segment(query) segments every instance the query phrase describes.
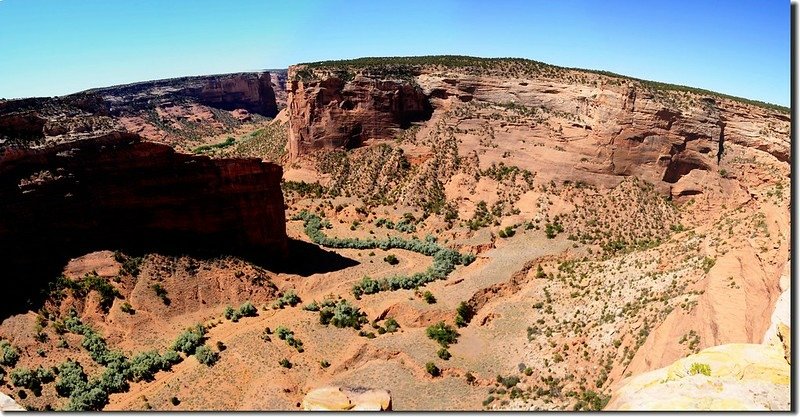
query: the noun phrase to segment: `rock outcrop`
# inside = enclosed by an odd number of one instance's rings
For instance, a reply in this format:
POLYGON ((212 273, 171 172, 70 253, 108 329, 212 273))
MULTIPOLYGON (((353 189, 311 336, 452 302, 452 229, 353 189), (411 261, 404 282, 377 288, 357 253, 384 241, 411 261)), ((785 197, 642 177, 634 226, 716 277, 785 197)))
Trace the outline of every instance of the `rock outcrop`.
POLYGON ((432 108, 427 98, 420 88, 407 81, 375 79, 357 75, 350 81, 334 75, 321 79, 304 79, 299 74, 306 70, 303 66, 294 66, 289 68, 288 101, 290 132, 289 153, 293 158, 315 149, 354 148, 371 139, 390 139, 402 128, 408 128, 412 122, 429 119, 432 113, 432 108))
POLYGON ((0 411, 4 412, 9 411, 25 411, 25 408, 16 403, 12 398, 1 392, 0 393, 0 411))
POLYGON ((391 396, 389 392, 385 390, 356 387, 322 387, 309 391, 303 399, 301 406, 302 410, 309 411, 391 411, 391 396))
POLYGON ((272 75, 268 72, 187 77, 144 82, 89 90, 61 97, 0 101, 0 141, 38 140, 96 135, 118 130, 138 134, 146 139, 174 144, 204 136, 209 136, 225 132, 257 117, 276 117, 278 110, 272 75))
MULTIPOLYGON (((184 253, 235 254, 265 260, 280 258, 287 250, 283 199, 280 187, 282 167, 255 159, 217 159, 179 154, 167 145, 148 142, 133 134, 113 133, 103 136, 71 142, 51 144, 40 148, 8 147, 3 151, 0 161, 0 253, 3 265, 28 276, 52 278, 68 258, 99 249, 119 249, 184 253), (46 265, 52 265, 55 271, 41 271, 46 265)), ((8 301, 18 294, 7 294, 8 301)), ((21 292, 28 285, 20 285, 21 292)))
POLYGON ((727 147, 745 147, 764 152, 783 162, 790 160, 789 114, 773 107, 756 105, 724 96, 709 94, 591 72, 553 67, 543 70, 534 64, 510 62, 493 62, 484 67, 398 66, 350 66, 335 63, 293 66, 289 69, 290 155, 294 159, 320 148, 351 148, 371 139, 391 139, 397 135, 397 129, 432 116, 429 109, 446 110, 466 102, 482 106, 498 106, 515 109, 521 114, 534 116, 538 121, 533 123, 506 121, 499 124, 504 132, 541 141, 545 148, 564 149, 549 159, 547 168, 535 163, 538 172, 558 180, 578 180, 604 186, 617 185, 620 176, 636 176, 655 184, 664 195, 676 197, 690 196, 703 191, 694 177, 684 178, 694 171, 720 172, 727 147))

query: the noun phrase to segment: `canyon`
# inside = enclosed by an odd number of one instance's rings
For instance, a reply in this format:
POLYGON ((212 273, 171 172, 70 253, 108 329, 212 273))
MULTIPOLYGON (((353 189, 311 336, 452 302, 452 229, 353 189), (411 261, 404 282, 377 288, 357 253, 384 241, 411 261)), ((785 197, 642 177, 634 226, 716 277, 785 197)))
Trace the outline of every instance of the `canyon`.
MULTIPOLYGON (((147 380, 131 380, 128 389, 109 390, 97 410, 180 410, 353 408, 353 393, 378 392, 370 408, 407 410, 789 409, 787 317, 783 312, 790 290, 790 114, 785 108, 703 90, 636 79, 606 72, 558 67, 531 60, 436 56, 362 59, 298 64, 285 70, 173 79, 96 89, 63 97, 0 101, 0 198, 11 203, 0 208, 3 264, 30 282, 0 324, 0 336, 19 352, 19 369, 59 366, 67 358, 81 362, 93 383, 112 369, 85 349, 86 334, 57 331, 69 313, 96 329, 110 345, 129 356, 147 350, 167 351, 181 330, 202 324, 201 341, 218 356, 213 366, 191 354, 147 380), (724 364, 754 369, 743 379, 724 364), (705 384, 724 387, 722 395, 712 390, 691 394, 705 384), (434 338, 456 332, 449 343, 434 338)), ((75 407, 80 397, 62 395, 45 382, 40 396, 10 379, 8 365, 1 390, 27 408, 75 407)))

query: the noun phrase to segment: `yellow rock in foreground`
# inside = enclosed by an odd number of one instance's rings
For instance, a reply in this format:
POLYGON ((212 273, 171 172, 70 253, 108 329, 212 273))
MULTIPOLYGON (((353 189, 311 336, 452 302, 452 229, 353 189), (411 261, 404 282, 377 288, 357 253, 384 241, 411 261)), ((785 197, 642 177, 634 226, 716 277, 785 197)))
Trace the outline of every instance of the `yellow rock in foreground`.
POLYGON ((779 344, 727 344, 709 348, 679 360, 670 366, 622 380, 605 410, 790 410, 790 366, 784 356, 784 347, 779 344))
POLYGON ((391 410, 391 397, 389 392, 385 390, 363 388, 359 387, 321 387, 310 391, 306 394, 302 402, 301 408, 305 411, 344 411, 348 410, 369 411, 386 411, 391 410))

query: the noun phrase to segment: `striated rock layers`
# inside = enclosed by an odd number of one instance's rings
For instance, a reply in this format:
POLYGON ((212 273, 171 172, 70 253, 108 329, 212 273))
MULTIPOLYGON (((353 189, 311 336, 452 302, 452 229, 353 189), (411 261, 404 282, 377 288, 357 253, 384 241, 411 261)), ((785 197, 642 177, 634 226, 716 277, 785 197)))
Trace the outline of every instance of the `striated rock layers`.
MULTIPOLYGON (((478 106, 500 106, 534 118, 534 122, 499 121, 492 135, 513 135, 523 139, 540 141, 545 149, 557 149, 547 156, 548 164, 532 166, 541 176, 558 180, 579 180, 603 186, 615 186, 622 176, 636 176, 655 184, 663 194, 678 197, 701 193, 703 188, 695 174, 706 171, 718 172, 728 147, 749 148, 769 155, 788 164, 790 156, 789 114, 779 109, 700 91, 688 91, 678 86, 657 85, 633 79, 585 71, 553 67, 544 70, 515 63, 509 67, 487 68, 422 66, 411 69, 400 66, 393 72, 384 67, 343 67, 319 63, 310 66, 302 65, 289 68, 290 156, 295 159, 318 148, 353 147, 369 139, 389 139, 410 122, 430 117, 430 110, 443 111, 468 103, 478 106)), ((512 152, 511 160, 524 168, 525 161, 516 161, 512 152)))
POLYGON ((314 149, 351 148, 357 147, 369 139, 392 139, 399 128, 408 128, 412 122, 429 119, 433 109, 421 88, 407 81, 375 79, 357 75, 349 81, 334 75, 321 79, 303 79, 297 74, 305 69, 301 65, 289 68, 288 101, 290 130, 289 153, 292 158, 305 154, 314 149))
POLYGON ((258 117, 274 117, 279 109, 272 82, 280 82, 281 76, 273 78, 269 72, 189 77, 152 81, 95 89, 61 97, 0 101, 0 142, 24 139, 42 140, 46 138, 63 137, 69 138, 106 133, 113 130, 122 130, 138 134, 145 138, 172 144, 229 131, 244 122, 248 122, 258 117))
POLYGON ((116 249, 186 253, 235 254, 266 260, 282 257, 287 249, 283 200, 280 185, 282 167, 255 159, 217 159, 179 154, 166 145, 142 141, 138 136, 125 133, 112 133, 98 137, 40 147, 6 147, 0 160, 0 248, 3 265, 29 276, 52 273, 39 269, 52 264, 57 271, 69 257, 100 249, 116 249), (37 269, 44 274, 30 274, 31 269, 37 269))

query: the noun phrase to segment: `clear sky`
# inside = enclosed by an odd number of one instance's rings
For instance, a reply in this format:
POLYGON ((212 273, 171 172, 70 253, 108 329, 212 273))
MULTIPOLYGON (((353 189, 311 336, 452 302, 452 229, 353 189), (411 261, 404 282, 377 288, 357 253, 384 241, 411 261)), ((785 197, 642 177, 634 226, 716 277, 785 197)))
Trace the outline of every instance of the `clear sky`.
POLYGON ((743 0, 739 1, 683 0, 660 1, 640 0, 405 0, 399 1, 359 0, 0 0, 0 98, 61 95, 93 87, 169 77, 280 68, 299 62, 372 56, 451 54, 491 57, 523 57, 563 66, 600 69, 646 79, 693 86, 788 106, 790 97, 790 2, 777 0, 743 0))

